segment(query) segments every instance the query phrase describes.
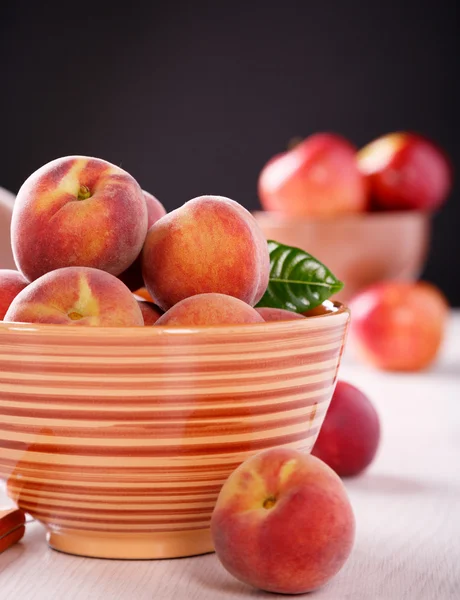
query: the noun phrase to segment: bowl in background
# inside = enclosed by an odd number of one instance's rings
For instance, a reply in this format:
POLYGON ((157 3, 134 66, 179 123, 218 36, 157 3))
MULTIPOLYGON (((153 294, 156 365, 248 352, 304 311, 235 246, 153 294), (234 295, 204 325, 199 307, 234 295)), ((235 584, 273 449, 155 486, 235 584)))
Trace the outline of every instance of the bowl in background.
POLYGON ((15 195, 5 189, 0 187, 0 269, 16 269, 11 248, 10 228, 14 202, 15 200, 15 195))
POLYGON ((50 546, 67 553, 106 558, 160 558, 195 555, 213 550, 209 526, 216 498, 227 476, 248 456, 274 446, 292 447, 309 452, 315 442, 334 389, 349 321, 349 310, 335 302, 326 314, 301 320, 233 326, 116 328, 78 327, 0 322, 0 478, 5 481, 8 495, 26 512, 45 525, 50 546))
POLYGON ((261 211, 253 213, 259 225, 267 238, 284 244, 301 248, 314 256, 326 265, 345 284, 343 290, 334 297, 341 301, 347 301, 357 292, 367 286, 382 280, 395 279, 412 281, 418 279, 423 269, 429 248, 431 221, 430 213, 418 211, 359 213, 334 219, 326 219, 304 220, 266 211, 261 211))

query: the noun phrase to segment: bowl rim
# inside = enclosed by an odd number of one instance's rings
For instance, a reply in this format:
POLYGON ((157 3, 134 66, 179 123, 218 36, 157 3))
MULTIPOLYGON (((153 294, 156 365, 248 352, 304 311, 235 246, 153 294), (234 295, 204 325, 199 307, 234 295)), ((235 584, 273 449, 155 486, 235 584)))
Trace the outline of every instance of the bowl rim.
POLYGON ((147 338, 168 335, 175 336, 209 334, 215 333, 222 334, 234 334, 241 332, 248 334, 267 330, 275 333, 279 330, 296 331, 303 328, 308 329, 313 324, 318 324, 326 318, 331 319, 342 319, 345 315, 349 319, 351 311, 344 303, 334 300, 329 300, 333 305, 334 309, 323 314, 309 316, 304 319, 295 319, 280 321, 268 321, 253 323, 185 326, 166 325, 136 326, 80 326, 70 325, 0 321, 0 344, 2 334, 9 333, 28 334, 32 333, 75 337, 97 338, 101 336, 119 337, 120 338, 132 336, 147 338))

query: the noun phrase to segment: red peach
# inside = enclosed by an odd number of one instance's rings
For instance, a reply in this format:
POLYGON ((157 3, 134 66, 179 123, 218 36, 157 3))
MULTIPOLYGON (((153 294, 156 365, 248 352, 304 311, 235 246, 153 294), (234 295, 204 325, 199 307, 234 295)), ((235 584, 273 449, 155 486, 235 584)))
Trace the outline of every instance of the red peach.
POLYGON ((318 437, 311 453, 329 465, 339 476, 353 476, 362 472, 374 459, 380 441, 380 424, 378 415, 374 407, 366 395, 354 386, 342 381, 338 381, 329 407, 318 437))
POLYGON ((16 322, 61 324, 84 326, 140 326, 144 324, 141 311, 136 300, 128 288, 117 278, 101 270, 85 267, 68 267, 52 271, 42 276, 30 284, 18 294, 11 304, 5 316, 4 321, 16 322))
POLYGON ((358 169, 356 158, 356 149, 344 138, 336 134, 321 133, 310 136, 291 150, 272 158, 265 166, 260 175, 258 184, 259 196, 263 208, 296 217, 331 217, 342 214, 363 211, 367 208, 368 201, 367 186, 364 178, 358 169))
POLYGON ((143 279, 148 290, 157 305, 165 311, 181 300, 197 294, 208 293, 220 293, 236 297, 251 305, 256 304, 264 293, 268 284, 269 268, 269 255, 267 241, 253 216, 239 204, 227 198, 212 196, 202 196, 189 201, 159 220, 149 229, 142 254, 143 279))
POLYGON ((214 293, 206 293, 192 296, 181 301, 176 304, 166 312, 156 321, 156 325, 162 325, 191 326, 248 323, 260 323, 265 321, 258 312, 249 305, 234 297, 222 294, 214 293))
MULTIPOLYGON (((119 279, 129 287, 133 292, 145 286, 144 285, 142 274, 141 252, 135 260, 124 272, 119 275, 119 279)), ((143 193, 147 208, 148 218, 147 230, 157 221, 167 213, 163 205, 151 194, 143 190, 143 193)))
POLYGON ((95 267, 117 276, 130 265, 138 255, 144 242, 147 230, 147 206, 140 187, 132 176, 118 167, 100 159, 80 156, 70 156, 51 161, 39 169, 26 180, 19 191, 14 205, 11 228, 13 252, 17 266, 27 279, 33 280, 55 269, 72 266, 95 267))
POLYGON ((10 305, 19 292, 23 290, 28 285, 28 281, 24 278, 22 274, 17 271, 8 269, 0 269, 0 319, 2 321, 10 305))
POLYGON ((448 304, 443 294, 434 286, 426 282, 394 282, 379 283, 369 287, 354 297, 350 303, 352 318, 351 328, 352 340, 357 351, 364 359, 379 368, 389 370, 413 371, 424 369, 436 358, 443 338, 448 311, 448 304))
POLYGON ((301 319, 305 318, 304 315, 287 310, 275 308, 267 307, 261 307, 255 309, 262 317, 266 322, 275 321, 283 321, 290 320, 301 319))
POLYGON ((341 569, 351 552, 355 533, 355 523, 352 509, 342 482, 332 469, 315 457, 287 448, 275 447, 249 458, 234 471, 223 485, 212 515, 211 531, 217 555, 225 568, 239 580, 266 591, 288 594, 304 593, 321 587, 341 569))
POLYGON ((363 174, 367 177, 373 202, 376 208, 391 210, 398 209, 410 209, 433 210, 439 208, 445 201, 450 191, 452 183, 452 170, 449 160, 443 151, 428 139, 412 133, 400 132, 385 135, 375 140, 363 148, 358 154, 358 165, 363 174))
POLYGON ((144 325, 149 326, 153 325, 162 315, 164 313, 152 303, 144 300, 138 300, 138 304, 143 316, 144 321, 144 325))

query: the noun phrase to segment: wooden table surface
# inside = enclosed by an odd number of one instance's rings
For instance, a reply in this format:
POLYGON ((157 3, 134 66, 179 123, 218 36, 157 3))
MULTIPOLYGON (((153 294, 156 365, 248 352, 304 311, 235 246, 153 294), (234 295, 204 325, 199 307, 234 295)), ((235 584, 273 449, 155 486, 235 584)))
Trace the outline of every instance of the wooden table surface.
MULTIPOLYGON (((460 310, 452 314, 448 336, 439 361, 428 373, 409 375, 381 373, 357 363, 348 351, 341 368, 341 378, 356 384, 368 393, 378 408, 382 420, 383 438, 377 459, 363 476, 345 481, 357 520, 357 536, 353 553, 342 571, 326 586, 309 597, 325 600, 460 600, 460 310)), ((207 600, 257 598, 287 598, 283 596, 265 594, 241 584, 225 571, 214 554, 194 558, 158 561, 115 561, 81 558, 59 553, 47 547, 43 528, 38 523, 30 523, 23 541, 0 555, 0 599, 5 600, 110 600, 114 599, 207 600)), ((7 502, 6 496, 0 491, 0 505, 7 502)))

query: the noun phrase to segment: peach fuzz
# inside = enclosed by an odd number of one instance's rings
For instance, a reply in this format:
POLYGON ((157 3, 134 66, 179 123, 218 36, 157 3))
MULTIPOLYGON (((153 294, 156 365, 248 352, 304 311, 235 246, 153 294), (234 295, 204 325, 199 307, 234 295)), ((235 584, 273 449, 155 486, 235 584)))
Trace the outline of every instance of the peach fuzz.
POLYGON ((192 296, 181 301, 176 304, 161 316, 155 324, 158 325, 193 326, 208 325, 254 323, 261 323, 265 320, 259 315, 257 311, 247 304, 240 300, 231 296, 214 293, 209 293, 192 296))
POLYGON ((427 282, 402 282, 390 281, 373 285, 356 295, 349 304, 352 314, 351 329, 351 337, 355 350, 364 360, 381 369, 400 371, 417 371, 427 367, 435 360, 443 340, 448 313, 448 302, 440 290, 427 282))
POLYGON ((266 322, 275 321, 284 321, 289 320, 302 319, 306 317, 302 314, 283 309, 267 307, 261 307, 255 309, 262 317, 266 322))
MULTIPOLYGON (((141 253, 139 253, 134 262, 124 271, 119 276, 120 280, 133 291, 137 290, 144 287, 144 283, 142 275, 141 253)), ((159 200, 149 193, 142 189, 147 208, 148 221, 147 222, 147 230, 157 221, 166 214, 166 210, 159 200)))
POLYGON ((144 320, 144 325, 149 326, 153 325, 162 315, 164 313, 159 309, 153 303, 143 300, 137 300, 140 309, 144 320))
POLYGON ((141 311, 136 300, 128 288, 114 276, 100 270, 86 267, 67 267, 47 273, 30 284, 15 297, 3 320, 12 322, 43 323, 88 326, 142 326, 144 323, 141 311))
POLYGON ((296 594, 311 591, 323 585, 341 569, 351 552, 355 533, 354 515, 343 484, 338 476, 324 463, 315 457, 292 449, 275 447, 249 458, 232 473, 222 487, 212 515, 211 530, 216 552, 224 567, 239 580, 262 590, 287 594, 296 594))
POLYGON ((319 133, 309 137, 289 151, 273 157, 262 170, 259 177, 258 187, 260 202, 264 209, 291 216, 312 218, 332 217, 343 214, 363 211, 367 209, 368 201, 368 187, 365 179, 358 169, 356 158, 356 148, 341 136, 327 133, 319 133))
POLYGON ((142 254, 142 267, 144 282, 155 303, 165 310, 187 297, 204 293, 219 293, 233 296, 252 306, 258 302, 266 290, 269 274, 269 255, 267 241, 253 216, 236 201, 217 196, 202 196, 191 200, 159 220, 149 229, 142 254))
POLYGON ((11 228, 12 248, 17 266, 27 279, 33 280, 55 269, 72 266, 95 267, 117 276, 133 262, 141 250, 147 231, 147 207, 141 188, 132 176, 120 168, 102 159, 80 156, 68 156, 51 161, 39 169, 26 180, 19 191, 14 205, 11 228))
POLYGON ((28 285, 28 281, 24 278, 22 274, 17 271, 8 269, 0 269, 0 320, 3 319, 10 305, 19 292, 23 290, 28 285))

